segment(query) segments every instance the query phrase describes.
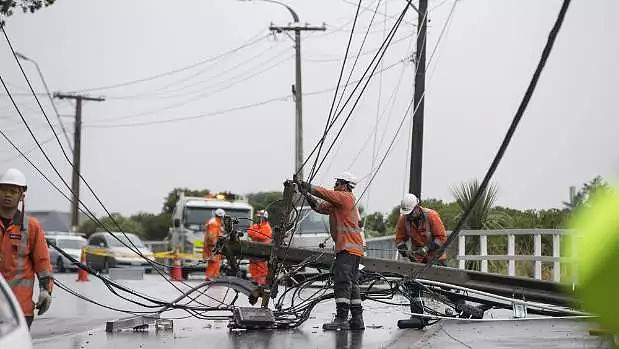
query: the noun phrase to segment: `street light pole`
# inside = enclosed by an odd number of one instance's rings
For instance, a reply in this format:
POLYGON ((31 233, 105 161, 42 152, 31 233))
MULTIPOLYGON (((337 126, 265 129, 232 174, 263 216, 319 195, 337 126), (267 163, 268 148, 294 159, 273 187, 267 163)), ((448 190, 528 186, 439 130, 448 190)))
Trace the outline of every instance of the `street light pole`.
POLYGON ((69 149, 73 153, 73 149, 67 132, 65 128, 62 120, 55 104, 51 93, 45 80, 41 70, 38 63, 33 59, 23 54, 16 52, 16 56, 21 59, 28 62, 32 63, 36 68, 40 78, 44 87, 53 109, 58 119, 61 130, 66 140, 69 149))
POLYGON ((271 25, 268 29, 280 33, 286 31, 294 31, 295 55, 295 83, 292 88, 295 101, 295 172, 298 179, 303 179, 303 172, 302 167, 304 159, 303 153, 302 100, 302 79, 301 56, 301 31, 322 31, 326 30, 325 26, 317 27, 312 27, 307 24, 301 25, 298 14, 289 6, 284 3, 274 0, 257 0, 259 1, 277 4, 286 8, 292 16, 294 22, 286 26, 277 26, 271 25))

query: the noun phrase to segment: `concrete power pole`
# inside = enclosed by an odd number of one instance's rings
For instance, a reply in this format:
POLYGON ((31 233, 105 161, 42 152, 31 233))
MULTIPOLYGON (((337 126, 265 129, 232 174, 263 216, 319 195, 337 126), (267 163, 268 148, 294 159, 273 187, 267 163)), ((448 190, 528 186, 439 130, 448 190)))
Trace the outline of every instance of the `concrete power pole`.
POLYGON ((299 23, 299 18, 295 11, 285 4, 273 1, 267 1, 280 4, 288 9, 293 18, 294 22, 286 26, 279 26, 271 25, 269 29, 278 33, 292 31, 294 31, 295 53, 295 83, 292 88, 295 99, 295 170, 299 179, 303 179, 302 165, 304 160, 303 155, 302 110, 302 93, 301 60, 301 31, 322 31, 326 30, 326 26, 317 27, 299 23))
POLYGON ((81 155, 81 140, 82 118, 82 101, 103 101, 106 99, 99 97, 91 97, 80 95, 55 93, 54 97, 61 99, 74 99, 76 102, 76 107, 74 127, 74 143, 73 160, 72 183, 71 187, 73 192, 71 206, 71 228, 73 232, 77 230, 79 213, 78 211, 79 203, 80 171, 81 155))
POLYGON ((411 153, 411 159, 409 185, 409 192, 414 194, 421 199, 422 167, 423 143, 424 107, 425 93, 426 54, 427 18, 427 14, 428 0, 419 0, 418 19, 418 31, 416 51, 416 74, 415 79, 414 102, 413 107, 416 108, 413 117, 413 123, 411 153))

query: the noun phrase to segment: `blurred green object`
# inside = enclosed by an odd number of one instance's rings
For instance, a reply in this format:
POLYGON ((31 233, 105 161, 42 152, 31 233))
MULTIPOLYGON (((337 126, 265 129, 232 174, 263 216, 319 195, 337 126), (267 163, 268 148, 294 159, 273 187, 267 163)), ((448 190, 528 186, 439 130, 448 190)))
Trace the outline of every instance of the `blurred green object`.
POLYGON ((568 254, 572 256, 574 260, 575 281, 578 286, 578 292, 586 310, 600 317, 600 322, 610 330, 619 333, 619 189, 601 191, 593 196, 587 205, 581 208, 575 215, 572 224, 575 234, 571 236, 568 245, 568 254))

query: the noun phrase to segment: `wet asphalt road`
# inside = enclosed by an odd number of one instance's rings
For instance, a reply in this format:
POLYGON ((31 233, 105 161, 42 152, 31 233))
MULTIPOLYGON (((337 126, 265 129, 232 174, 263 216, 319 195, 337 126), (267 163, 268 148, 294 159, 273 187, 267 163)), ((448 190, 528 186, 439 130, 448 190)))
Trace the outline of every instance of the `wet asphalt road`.
MULTIPOLYGON (((293 330, 247 331, 228 331, 227 320, 198 320, 193 318, 174 320, 174 331, 158 332, 151 328, 145 332, 124 332, 109 334, 104 331, 106 321, 123 317, 128 315, 105 309, 77 298, 58 288, 53 293, 53 302, 50 311, 43 316, 36 318, 31 331, 35 348, 53 349, 60 348, 90 349, 109 348, 119 349, 132 348, 181 348, 185 349, 200 348, 244 349, 289 348, 299 349, 314 348, 433 348, 600 348, 610 347, 607 340, 590 336, 588 330, 596 325, 580 320, 553 319, 547 320, 468 322, 454 320, 442 321, 423 330, 397 329, 397 320, 406 318, 406 308, 365 301, 365 321, 368 328, 364 331, 336 332, 324 332, 321 328, 322 323, 332 319, 334 307, 332 301, 320 304, 314 310, 310 319, 300 328, 293 330)), ((102 282, 90 276, 90 282, 82 283, 75 282, 75 274, 61 274, 56 276, 74 290, 103 304, 124 309, 143 310, 120 299, 109 292, 102 282)), ((157 275, 146 275, 143 281, 120 281, 135 290, 169 301, 180 293, 157 275)), ((207 294, 220 300, 226 296, 225 288, 213 288, 207 294)), ((187 315, 180 310, 164 313, 164 317, 181 317, 187 315)), ((242 295, 236 305, 246 305, 242 295)), ((197 279, 187 282, 194 285, 201 281, 197 279)), ((505 317, 505 312, 492 315, 505 317)), ((214 302, 203 297, 202 302, 214 302)))

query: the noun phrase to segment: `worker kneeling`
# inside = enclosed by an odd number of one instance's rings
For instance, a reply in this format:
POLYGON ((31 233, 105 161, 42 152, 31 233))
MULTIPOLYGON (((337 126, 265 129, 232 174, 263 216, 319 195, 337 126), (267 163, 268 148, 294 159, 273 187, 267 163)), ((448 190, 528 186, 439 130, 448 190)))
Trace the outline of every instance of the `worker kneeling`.
POLYGON ((356 199, 352 191, 356 183, 354 176, 350 172, 345 172, 336 179, 334 190, 330 190, 302 181, 299 186, 301 193, 305 195, 312 209, 321 214, 329 215, 330 229, 331 236, 335 243, 336 254, 333 272, 334 289, 336 306, 336 316, 332 322, 323 324, 323 330, 353 329, 360 330, 365 328, 362 313, 362 305, 358 280, 360 258, 364 255, 363 243, 361 229, 359 225, 359 214, 356 204, 356 199), (320 205, 312 195, 324 200, 320 205), (353 317, 348 321, 349 309, 353 317))
POLYGON ((203 254, 204 259, 207 261, 206 274, 207 280, 215 280, 219 275, 221 266, 222 254, 214 251, 219 237, 223 235, 223 218, 225 215, 225 211, 220 208, 215 211, 214 216, 205 224, 205 232, 203 254))
MULTIPOLYGON (((272 240, 272 229, 268 221, 268 212, 265 210, 260 210, 256 212, 256 223, 248 228, 248 235, 252 241, 269 244, 272 240)), ((268 274, 268 268, 267 261, 258 259, 250 259, 249 272, 253 281, 260 285, 264 285, 266 282, 266 278, 268 274)))

